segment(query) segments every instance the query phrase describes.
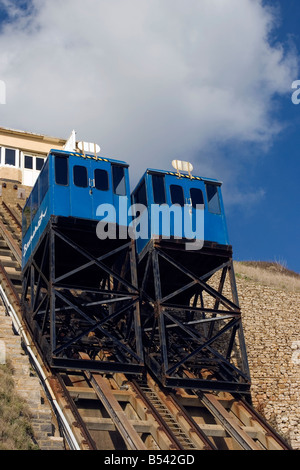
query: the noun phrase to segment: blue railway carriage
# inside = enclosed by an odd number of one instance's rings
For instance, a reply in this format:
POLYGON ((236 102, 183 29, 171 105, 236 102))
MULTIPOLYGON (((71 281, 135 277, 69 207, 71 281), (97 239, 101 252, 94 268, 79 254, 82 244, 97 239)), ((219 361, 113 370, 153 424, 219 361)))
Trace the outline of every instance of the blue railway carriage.
POLYGON ((131 373, 140 373, 143 369, 139 312, 139 293, 136 283, 135 242, 128 236, 126 218, 122 222, 117 216, 121 210, 127 215, 130 197, 128 166, 125 162, 103 158, 93 155, 55 150, 51 150, 34 187, 23 210, 23 223, 22 270, 23 284, 22 295, 23 315, 45 359, 51 367, 131 373), (99 239, 98 227, 106 211, 97 212, 101 205, 115 210, 102 222, 105 227, 109 221, 117 229, 114 236, 105 236, 99 239), (123 237, 118 237, 118 230, 126 227, 123 237))
POLYGON ((227 228, 221 190, 222 183, 214 179, 205 178, 184 174, 179 174, 171 172, 148 169, 136 187, 132 194, 133 203, 145 205, 148 209, 148 227, 149 237, 140 236, 137 240, 137 252, 140 255, 152 236, 159 237, 174 239, 186 238, 221 245, 229 245, 227 228), (161 215, 163 218, 163 209, 162 205, 178 205, 186 208, 191 217, 191 224, 188 228, 187 220, 182 212, 180 217, 181 223, 175 223, 176 217, 172 215, 170 219, 170 224, 164 224, 162 218, 159 222, 157 218, 153 221, 153 213, 150 209, 152 205, 161 205, 161 215), (199 225, 196 225, 196 218, 197 204, 203 211, 203 217, 199 217, 199 225))
POLYGON ((97 220, 97 207, 102 204, 112 204, 118 213, 120 195, 130 198, 128 166, 125 162, 87 155, 56 150, 51 150, 38 179, 23 210, 22 226, 23 238, 23 259, 22 266, 23 269, 34 250, 51 216, 58 216, 88 220, 97 220))

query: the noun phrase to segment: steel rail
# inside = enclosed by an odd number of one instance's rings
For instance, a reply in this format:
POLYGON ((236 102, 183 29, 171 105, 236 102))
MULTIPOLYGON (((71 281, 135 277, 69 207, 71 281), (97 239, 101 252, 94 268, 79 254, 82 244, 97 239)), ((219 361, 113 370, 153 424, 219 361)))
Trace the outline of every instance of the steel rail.
POLYGON ((290 447, 288 443, 284 441, 281 437, 266 421, 252 406, 243 399, 237 399, 236 403, 238 406, 242 406, 251 416, 253 420, 257 422, 266 432, 266 435, 269 440, 270 436, 283 450, 290 450, 288 451, 294 450, 290 447))
POLYGON ((211 394, 207 393, 202 393, 198 391, 198 395, 200 399, 206 407, 212 414, 222 425, 226 430, 232 438, 233 438, 238 442, 242 449, 247 450, 262 450, 260 446, 256 444, 254 440, 241 428, 235 419, 231 417, 224 407, 219 402, 216 397, 211 394))
POLYGON ((16 259, 20 266, 21 266, 22 260, 22 252, 19 246, 19 245, 12 236, 13 235, 9 234, 3 222, 0 219, 0 232, 12 253, 16 259))
POLYGON ((176 397, 172 392, 168 397, 173 403, 180 411, 180 412, 188 423, 192 431, 196 433, 197 435, 202 441, 204 445, 204 449, 207 450, 217 450, 216 446, 212 443, 206 435, 197 424, 192 417, 188 414, 184 408, 179 402, 176 397))
MULTIPOLYGON (((93 374, 85 369, 84 374, 96 393, 96 394, 101 401, 123 439, 130 450, 147 450, 145 445, 129 421, 125 413, 113 395, 102 376, 99 374, 93 374)), ((87 359, 86 354, 81 354, 83 359, 87 359)))
POLYGON ((16 216, 9 206, 3 201, 2 200, 2 205, 3 207, 8 213, 12 218, 17 226, 19 230, 22 230, 22 224, 18 218, 16 216))
POLYGON ((84 421, 81 416, 77 407, 67 388, 63 379, 59 373, 55 373, 55 378, 58 382, 63 392, 64 398, 67 402, 70 408, 72 413, 75 417, 78 424, 81 432, 90 451, 91 450, 97 450, 97 447, 88 430, 84 421))
POLYGON ((172 445, 174 450, 184 450, 184 448, 177 438, 176 437, 168 425, 164 420, 157 410, 149 400, 146 395, 141 388, 139 384, 136 380, 131 380, 131 384, 133 388, 137 394, 143 401, 147 407, 148 407, 155 418, 157 420, 169 439, 172 445))

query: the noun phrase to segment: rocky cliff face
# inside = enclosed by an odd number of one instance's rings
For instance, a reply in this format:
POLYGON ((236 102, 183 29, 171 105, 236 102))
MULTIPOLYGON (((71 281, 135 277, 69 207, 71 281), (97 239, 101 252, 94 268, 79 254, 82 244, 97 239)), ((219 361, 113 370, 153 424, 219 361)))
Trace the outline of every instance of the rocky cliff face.
POLYGON ((240 305, 242 310, 243 325, 252 382, 252 394, 253 404, 260 413, 274 428, 281 435, 288 440, 293 449, 300 450, 300 325, 299 316, 300 294, 300 279, 287 272, 276 272, 267 267, 256 269, 256 274, 252 271, 248 273, 240 263, 236 263, 235 268, 240 305))

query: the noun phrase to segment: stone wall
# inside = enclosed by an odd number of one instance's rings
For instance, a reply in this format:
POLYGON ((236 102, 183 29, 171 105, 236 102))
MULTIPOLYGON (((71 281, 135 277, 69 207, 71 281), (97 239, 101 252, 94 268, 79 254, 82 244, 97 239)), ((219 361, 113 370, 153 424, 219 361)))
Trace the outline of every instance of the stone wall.
POLYGON ((250 281, 237 276, 237 284, 239 299, 242 310, 244 331, 252 382, 252 397, 254 407, 259 411, 281 436, 285 437, 295 451, 300 449, 300 328, 299 315, 300 293, 279 290, 250 281))
POLYGON ((7 205, 15 206, 18 202, 22 208, 23 207, 32 189, 32 188, 19 184, 21 183, 9 181, 5 181, 0 178, 0 204, 3 200, 7 205))
POLYGON ((40 450, 65 450, 64 441, 59 435, 57 431, 58 426, 54 417, 49 403, 42 388, 39 378, 35 374, 28 357, 22 347, 22 341, 20 336, 14 334, 12 324, 12 319, 6 315, 4 307, 0 301, 0 342, 3 343, 2 350, 2 354, 7 362, 9 362, 13 369, 13 377, 17 394, 24 399, 29 409, 31 417, 31 423, 34 434, 34 440, 40 450))

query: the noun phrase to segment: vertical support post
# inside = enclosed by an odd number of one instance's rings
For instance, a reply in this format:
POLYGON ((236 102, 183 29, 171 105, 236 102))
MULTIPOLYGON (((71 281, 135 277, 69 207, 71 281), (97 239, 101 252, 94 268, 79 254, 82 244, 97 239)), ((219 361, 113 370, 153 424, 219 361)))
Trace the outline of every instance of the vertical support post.
POLYGON ((56 304, 55 293, 54 283, 55 277, 55 235, 52 224, 51 222, 49 230, 49 283, 50 309, 50 315, 49 313, 50 321, 50 334, 51 354, 56 348, 56 325, 55 302, 56 304))
MULTIPOLYGON (((141 332, 140 308, 140 303, 141 302, 137 301, 134 307, 134 323, 135 327, 136 345, 136 351, 139 357, 143 359, 143 348, 141 332)), ((131 277, 131 281, 132 285, 138 289, 137 266, 136 260, 135 243, 132 239, 130 249, 130 261, 131 277)))
POLYGON ((159 334, 160 338, 161 353, 162 357, 162 369, 161 373, 165 376, 165 374, 168 369, 168 361, 167 344, 165 330, 165 324, 163 314, 161 307, 162 292, 161 291, 161 282, 159 264, 158 253, 154 248, 152 252, 152 257, 153 273, 155 293, 156 303, 155 307, 156 311, 155 312, 155 316, 157 317, 159 334))
POLYGON ((31 309, 33 312, 35 301, 35 290, 34 285, 35 273, 35 269, 33 265, 31 265, 30 268, 30 282, 31 300, 31 309))

